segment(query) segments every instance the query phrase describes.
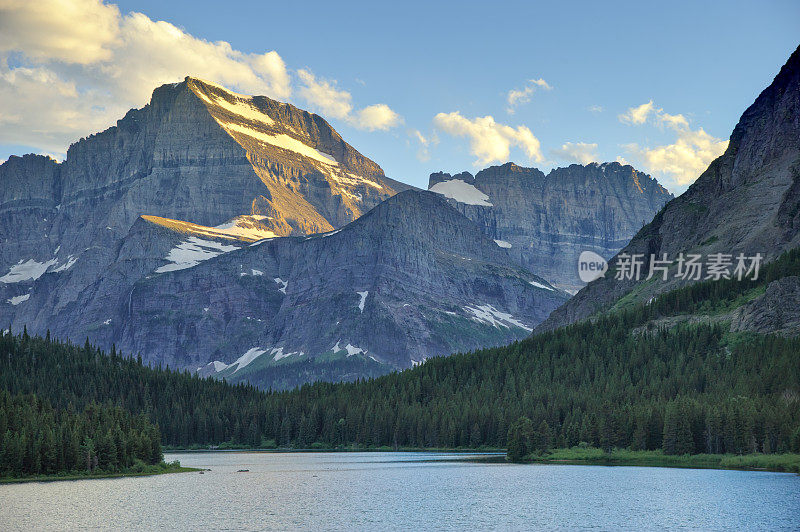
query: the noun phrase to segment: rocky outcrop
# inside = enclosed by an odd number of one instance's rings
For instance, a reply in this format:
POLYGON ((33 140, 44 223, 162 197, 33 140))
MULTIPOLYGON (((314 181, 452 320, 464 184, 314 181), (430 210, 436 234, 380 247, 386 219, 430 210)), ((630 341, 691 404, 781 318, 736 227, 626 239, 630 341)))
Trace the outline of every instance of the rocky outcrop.
POLYGON ((429 190, 442 194, 461 212, 478 224, 487 235, 501 243, 521 265, 538 273, 557 285, 568 290, 576 291, 585 285, 579 279, 577 270, 578 258, 582 251, 592 251, 608 259, 617 253, 643 225, 649 221, 673 195, 649 176, 629 166, 613 163, 578 165, 555 169, 546 175, 536 168, 526 168, 510 163, 485 169, 473 176, 468 172, 452 175, 440 172, 430 175, 429 190))
POLYGON ((731 326, 731 331, 748 331, 760 333, 776 333, 794 336, 800 334, 800 276, 789 276, 772 282, 767 287, 765 293, 740 308, 732 321, 731 326))
MULTIPOLYGON (((684 194, 673 200, 644 227, 621 252, 627 255, 643 254, 647 260, 643 267, 647 271, 651 254, 675 261, 681 252, 708 256, 715 253, 754 255, 760 253, 766 261, 773 259, 783 252, 800 245, 800 200, 800 47, 792 55, 771 84, 743 114, 731 135, 728 147, 684 194)), ((628 293, 631 301, 645 301, 657 294, 688 282, 674 276, 674 264, 666 282, 638 282, 629 279, 617 280, 612 274, 592 282, 542 324, 541 329, 553 328, 580 320, 609 307, 628 293)), ((618 256, 610 263, 612 272, 620 265, 618 256)))

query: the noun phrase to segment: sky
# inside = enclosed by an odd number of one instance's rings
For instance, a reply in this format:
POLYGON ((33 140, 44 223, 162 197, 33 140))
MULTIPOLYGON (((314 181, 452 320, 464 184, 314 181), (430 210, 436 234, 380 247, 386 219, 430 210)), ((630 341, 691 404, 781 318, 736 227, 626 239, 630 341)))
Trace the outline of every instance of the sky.
POLYGON ((130 108, 143 106, 156 86, 190 75, 214 81, 242 93, 266 95, 323 115, 351 145, 383 167, 388 176, 424 188, 432 171, 472 171, 509 161, 546 170, 575 163, 621 161, 652 175, 675 194, 684 191, 725 147, 738 118, 773 78, 800 41, 800 1, 548 2, 332 2, 198 1, 0 0, 0 162, 12 154, 43 153, 62 160, 70 143, 114 124, 130 108))

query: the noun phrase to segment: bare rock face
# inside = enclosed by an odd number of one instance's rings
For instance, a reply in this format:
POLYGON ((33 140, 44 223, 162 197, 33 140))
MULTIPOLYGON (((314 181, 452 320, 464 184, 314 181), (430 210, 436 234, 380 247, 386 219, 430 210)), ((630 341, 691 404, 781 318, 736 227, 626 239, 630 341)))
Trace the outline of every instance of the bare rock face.
POLYGON ((772 282, 768 285, 765 293, 740 308, 731 325, 731 331, 748 331, 760 333, 776 333, 794 336, 800 334, 800 276, 789 276, 772 282))
MULTIPOLYGON (((767 261, 800 244, 800 47, 792 55, 771 84, 744 113, 731 135, 728 147, 684 194, 673 200, 624 247, 623 253, 662 256, 665 252, 672 261, 682 252, 706 256, 715 253, 754 255, 759 252, 767 261)), ((581 320, 610 306, 630 292, 635 300, 645 301, 657 294, 685 283, 671 274, 667 282, 638 283, 633 280, 618 280, 609 275, 591 283, 551 316, 540 328, 549 329, 581 320)), ((616 257, 609 266, 612 271, 619 264, 616 257)))
POLYGON ((537 169, 521 167, 511 163, 482 170, 473 177, 468 171, 453 175, 441 172, 430 175, 429 190, 442 194, 461 212, 478 224, 486 234, 507 248, 509 252, 521 265, 538 273, 558 286, 574 292, 584 286, 578 277, 578 257, 582 251, 592 251, 608 259, 617 253, 643 225, 649 221, 673 196, 655 180, 629 166, 616 163, 577 165, 555 169, 546 175, 537 169))
POLYGON ((60 164, 39 156, 12 157, 0 167, 0 277, 20 262, 52 271, 98 247, 113 248, 142 214, 214 227, 246 214, 260 217, 261 228, 276 235, 306 234, 339 228, 407 186, 386 178, 378 165, 359 154, 321 117, 264 97, 243 96, 191 77, 181 83, 157 87, 148 106, 128 112, 114 127, 76 142, 69 148, 66 160, 60 164))
POLYGON ((206 374, 216 374, 231 380, 247 380, 268 386, 261 374, 273 367, 314 360, 343 360, 357 356, 389 369, 404 369, 431 357, 507 343, 523 338, 568 296, 514 263, 507 253, 438 196, 420 191, 407 191, 393 197, 340 230, 311 236, 267 239, 221 254, 197 265, 172 271, 155 268, 156 274, 138 281, 122 299, 114 337, 125 352, 143 352, 147 360, 200 369, 206 374))
POLYGON ((148 106, 128 113, 116 126, 73 144, 62 164, 41 156, 12 157, 0 167, 0 324, 81 342, 87 338, 103 347, 141 354, 146 361, 271 386, 293 385, 307 380, 353 378, 408 367, 430 357, 506 343, 523 337, 567 296, 516 264, 506 252, 440 197, 408 187, 385 177, 379 166, 354 150, 320 117, 267 98, 240 95, 189 77, 184 82, 157 88, 148 106), (294 377, 277 382, 270 372, 276 368, 294 377))

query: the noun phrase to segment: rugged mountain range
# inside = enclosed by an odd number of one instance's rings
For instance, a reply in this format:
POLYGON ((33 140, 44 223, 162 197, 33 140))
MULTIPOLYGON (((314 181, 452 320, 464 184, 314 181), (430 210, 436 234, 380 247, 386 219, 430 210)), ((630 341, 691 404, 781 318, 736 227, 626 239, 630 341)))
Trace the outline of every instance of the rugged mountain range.
MULTIPOLYGON (((475 349, 482 345, 500 345, 524 337, 567 297, 544 280, 515 265, 506 252, 478 231, 472 223, 432 193, 405 190, 340 230, 311 236, 268 239, 219 256, 192 267, 177 269, 139 281, 122 301, 113 334, 122 349, 157 353, 158 360, 180 365, 195 364, 204 374, 217 373, 231 380, 244 379, 263 384, 270 367, 314 359, 321 361, 343 360, 356 355, 390 369, 409 367, 430 357, 475 349)), ((190 240, 173 241, 174 249, 184 248, 190 240)))
POLYGON ((244 224, 251 238, 320 232, 340 227, 407 186, 386 178, 379 166, 355 151, 320 117, 264 97, 245 97, 190 77, 182 82, 157 88, 145 108, 130 111, 116 126, 71 145, 63 164, 41 156, 10 157, 0 168, 0 272, 9 272, 13 279, 33 279, 48 269, 67 268, 67 264, 82 263, 83 269, 97 273, 113 259, 113 249, 141 215, 150 216, 149 222, 175 227, 171 220, 187 221, 198 226, 229 228, 244 224))
POLYGON ((520 268, 507 253, 437 195, 415 190, 385 177, 380 167, 351 148, 321 117, 269 99, 239 95, 189 77, 184 82, 157 88, 148 106, 128 113, 116 126, 73 144, 62 164, 41 156, 11 157, 0 170, 0 323, 82 342, 86 337, 107 348, 114 344, 125 352, 141 354, 146 361, 251 379, 271 386, 269 367, 302 361, 305 378, 347 378, 407 367, 428 357, 504 343, 523 337, 567 296, 544 280, 520 268), (309 369, 306 360, 328 364, 324 370, 309 369))
MULTIPOLYGON (((753 257, 760 254, 767 262, 800 244, 800 47, 791 56, 770 85, 743 114, 731 135, 728 147, 685 193, 671 201, 650 223, 640 230, 628 245, 612 260, 606 276, 591 283, 567 303, 552 314, 540 329, 550 329, 587 318, 607 308, 650 299, 659 293, 695 281, 677 275, 679 253, 700 255, 703 264, 714 254, 728 255, 735 261, 737 256, 753 257), (630 271, 624 265, 637 253, 644 258, 643 271, 648 272, 651 256, 672 261, 666 282, 659 274, 650 279, 617 278, 616 271, 630 271)), ((800 306, 796 278, 788 277, 777 281, 729 318, 735 330, 784 331, 786 323, 797 323, 797 310, 800 306)))
POLYGON ((586 285, 578 277, 578 257, 582 251, 592 251, 607 259, 615 255, 673 196, 654 179, 630 166, 614 162, 601 164, 593 163, 554 169, 546 175, 536 168, 526 168, 510 163, 481 170, 474 176, 468 172, 453 175, 441 172, 430 175, 429 190, 443 195, 461 212, 479 225, 486 234, 506 248, 521 265, 538 273, 563 289, 574 292, 586 285))

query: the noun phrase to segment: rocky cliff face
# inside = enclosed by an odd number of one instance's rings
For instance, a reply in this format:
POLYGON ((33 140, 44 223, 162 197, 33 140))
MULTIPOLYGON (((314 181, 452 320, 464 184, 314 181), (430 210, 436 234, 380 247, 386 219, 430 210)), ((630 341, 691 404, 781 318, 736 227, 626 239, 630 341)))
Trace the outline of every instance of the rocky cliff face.
POLYGON ((116 336, 123 350, 142 350, 178 365, 206 366, 204 373, 218 373, 226 378, 259 380, 259 372, 277 364, 289 364, 310 359, 331 360, 359 356, 391 368, 405 368, 431 357, 507 343, 524 337, 567 297, 542 279, 515 265, 504 250, 478 232, 472 223, 431 193, 408 191, 391 198, 341 230, 307 237, 263 240, 191 267, 155 275, 138 283, 130 290, 116 336))
POLYGON ((188 77, 184 82, 157 88, 148 106, 131 111, 112 128, 71 145, 65 161, 59 164, 39 156, 12 157, 0 167, 0 273, 21 263, 51 271, 72 261, 97 263, 93 249, 112 248, 123 238, 141 214, 211 226, 228 223, 237 216, 256 216, 260 231, 277 235, 306 234, 339 228, 407 186, 386 178, 379 166, 352 149, 321 117, 267 98, 238 95, 215 85, 188 77))
POLYGON ((764 294, 742 306, 735 314, 731 322, 731 331, 746 331, 762 333, 776 333, 790 335, 800 335, 800 276, 789 276, 775 281, 768 285, 764 294))
MULTIPOLYGON (((148 361, 272 385, 263 370, 309 360, 333 364, 360 359, 371 374, 406 367, 430 357, 504 343, 524 336, 566 297, 540 278, 515 265, 505 250, 483 235, 474 224, 434 194, 409 191, 394 199, 396 192, 409 188, 385 177, 381 169, 346 143, 322 118, 268 98, 243 96, 189 77, 184 82, 157 88, 149 105, 129 112, 116 126, 73 144, 63 164, 41 156, 11 157, 0 170, 0 323, 83 342, 87 338, 101 346, 141 354, 148 361)), ((321 376, 304 366, 308 380, 321 376)))
MULTIPOLYGON (((771 84, 744 113, 731 135, 728 148, 697 180, 684 194, 673 200, 646 226, 632 240, 621 253, 663 256, 664 252, 674 262, 681 252, 707 256, 717 253, 752 256, 759 252, 767 261, 800 244, 800 47, 792 55, 771 84)), ((619 280, 610 275, 591 283, 541 325, 544 330, 583 319, 614 304, 624 296, 629 300, 645 301, 657 294, 688 282, 675 277, 675 263, 666 282, 619 280)), ((619 267, 619 256, 611 262, 611 271, 619 267)), ((790 300, 787 305, 800 306, 800 301, 790 300)), ((646 272, 650 260, 643 264, 646 272)))
POLYGON ((616 163, 577 165, 555 169, 546 175, 537 169, 521 167, 511 163, 482 170, 473 176, 468 172, 452 175, 440 172, 430 175, 429 190, 444 195, 458 210, 477 223, 487 235, 499 242, 521 264, 567 290, 576 291, 585 285, 578 279, 577 265, 580 252, 590 250, 608 259, 619 251, 642 226, 650 220, 673 196, 653 179, 629 166, 616 163))
MULTIPOLYGON (((314 361, 329 363, 361 358, 379 372, 408 367, 431 357, 507 343, 524 337, 568 296, 516 264, 506 252, 436 194, 408 190, 384 202, 354 222, 336 231, 303 237, 263 238, 251 242, 223 233, 173 227, 141 218, 110 254, 114 255, 102 276, 87 289, 84 271, 76 265, 61 271, 44 273, 33 285, 26 300, 16 305, 14 328, 26 323, 31 331, 48 329, 57 337, 86 338, 109 348, 113 343, 124 352, 141 354, 146 362, 191 369, 236 381, 247 380, 265 386, 281 386, 263 375, 272 368, 314 361)), ((319 378, 311 369, 307 379, 319 378)))

